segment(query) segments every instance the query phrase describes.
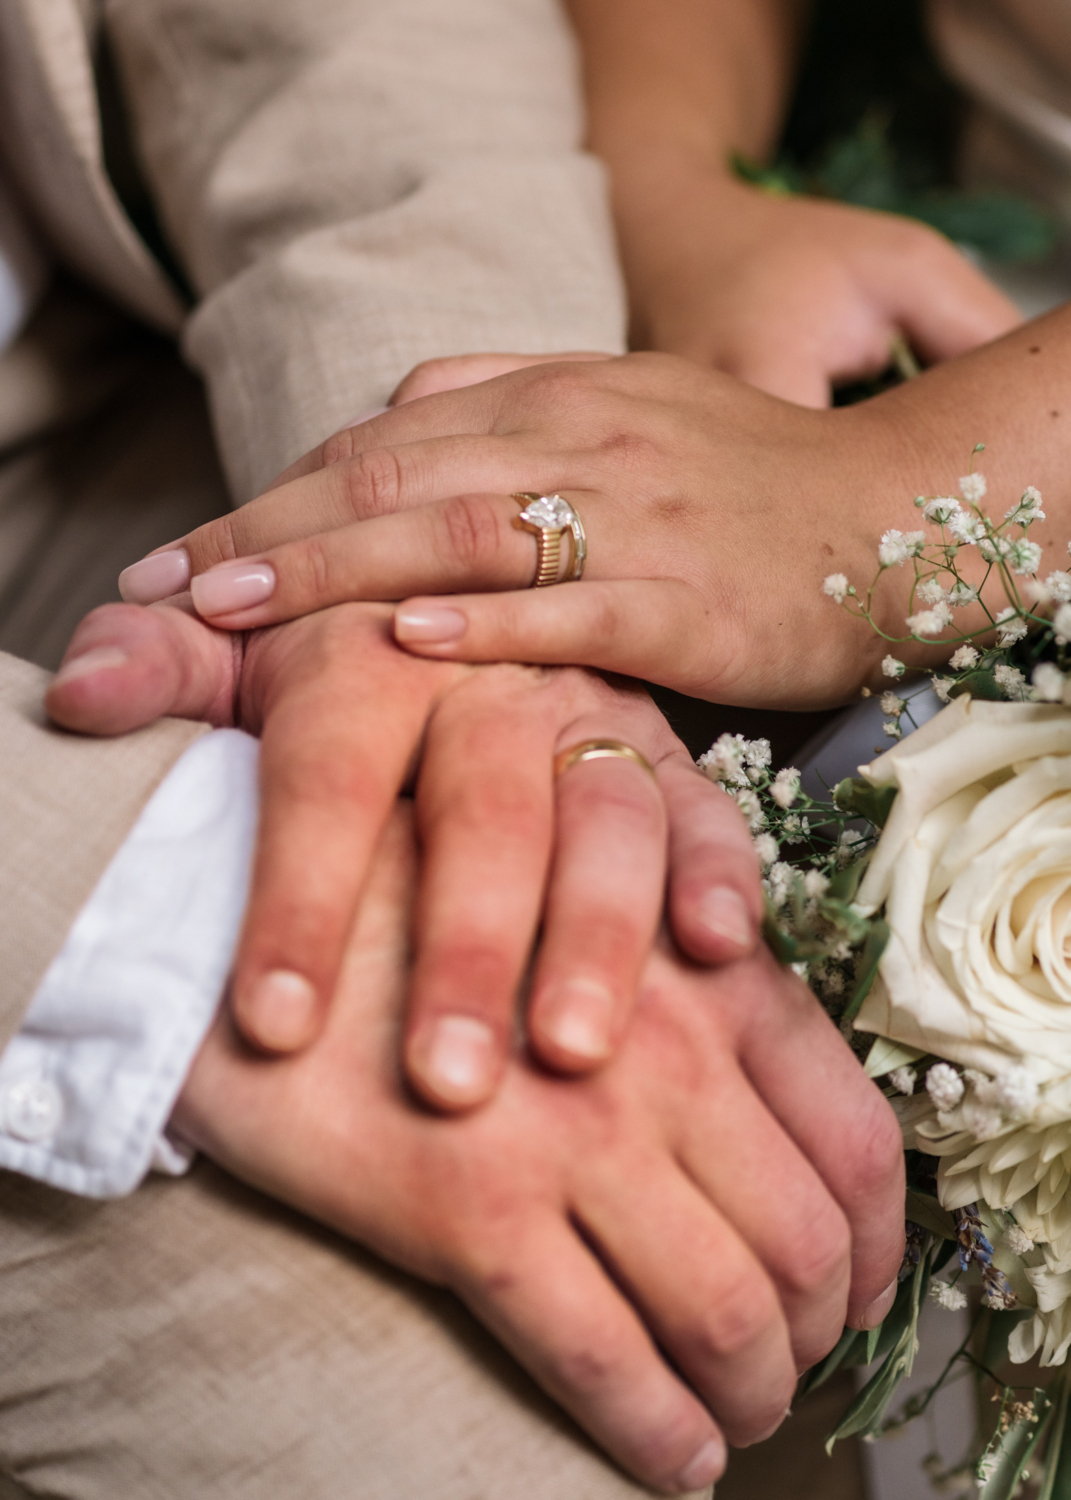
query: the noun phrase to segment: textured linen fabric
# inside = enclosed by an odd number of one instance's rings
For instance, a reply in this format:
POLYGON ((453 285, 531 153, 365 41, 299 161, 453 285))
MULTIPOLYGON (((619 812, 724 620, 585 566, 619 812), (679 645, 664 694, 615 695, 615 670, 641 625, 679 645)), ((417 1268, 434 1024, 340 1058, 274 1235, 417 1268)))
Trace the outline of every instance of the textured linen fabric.
POLYGON ((33 1000, 22 1027, 0 1056, 0 1165, 75 1194, 104 1198, 122 1196, 136 1189, 152 1165, 174 1172, 188 1167, 189 1157, 167 1142, 164 1131, 195 1055, 214 1019, 233 957, 246 900, 257 822, 257 740, 236 730, 222 730, 199 738, 182 756, 155 791, 76 920, 33 1000), (41 1090, 55 1102, 55 1129, 29 1141, 10 1118, 7 1102, 41 1090))

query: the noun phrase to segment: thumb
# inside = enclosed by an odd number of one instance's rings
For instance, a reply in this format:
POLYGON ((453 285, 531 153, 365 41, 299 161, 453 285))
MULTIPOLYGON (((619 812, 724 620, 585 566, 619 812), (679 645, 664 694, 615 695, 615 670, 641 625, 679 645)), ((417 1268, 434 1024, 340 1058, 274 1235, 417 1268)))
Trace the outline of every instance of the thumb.
POLYGON ((669 580, 633 580, 562 584, 538 590, 410 599, 395 607, 393 632, 398 643, 415 654, 472 662, 505 661, 538 664, 580 665, 636 677, 696 696, 708 697, 717 669, 712 667, 701 599, 688 584, 669 580))
POLYGON ((240 659, 230 634, 210 628, 196 617, 169 605, 146 607, 111 603, 92 612, 77 627, 60 668, 46 693, 45 708, 54 722, 66 728, 96 735, 119 735, 142 727, 165 715, 201 719, 218 726, 231 724, 240 659))

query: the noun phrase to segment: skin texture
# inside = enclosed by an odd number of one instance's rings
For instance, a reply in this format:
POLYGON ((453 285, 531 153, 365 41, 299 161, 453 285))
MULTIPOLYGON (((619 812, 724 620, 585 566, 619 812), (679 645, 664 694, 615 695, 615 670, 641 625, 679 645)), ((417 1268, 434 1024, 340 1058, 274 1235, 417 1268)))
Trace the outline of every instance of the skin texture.
POLYGON ((632 347, 683 355, 807 406, 828 406, 833 385, 884 370, 894 335, 903 333, 926 363, 954 357, 1012 329, 1020 320, 1016 307, 939 234, 907 219, 801 198, 775 197, 738 180, 728 167, 734 152, 761 162, 775 149, 808 6, 793 0, 676 0, 671 7, 652 7, 643 0, 570 0, 584 52, 590 147, 606 161, 632 317, 632 347))
POLYGON ((80 626, 46 701, 52 717, 70 729, 119 734, 167 713, 241 727, 261 736, 262 813, 253 889, 233 973, 232 1009, 247 1037, 276 1052, 308 1044, 323 1026, 346 937, 375 845, 401 787, 412 787, 423 856, 417 894, 414 968, 404 1049, 410 1079, 427 1100, 446 1110, 482 1104, 501 1080, 522 983, 540 922, 545 936, 530 979, 529 1035, 543 1062, 568 1072, 602 1065, 619 1043, 666 899, 681 940, 696 959, 719 963, 754 950, 762 911, 759 872, 745 824, 730 801, 703 777, 644 692, 576 669, 552 672, 505 665, 482 669, 418 662, 389 639, 390 610, 382 606, 346 606, 244 638, 211 629, 185 610, 118 605, 99 609, 80 626), (656 777, 621 759, 579 764, 554 783, 550 767, 559 749, 607 735, 638 747, 655 767, 656 777), (291 978, 264 988, 265 977, 281 973, 291 978))
POLYGON ((902 1253, 902 1156, 895 1118, 805 988, 764 953, 717 971, 694 968, 661 945, 645 966, 636 1012, 618 1056, 598 1074, 566 1081, 513 1054, 497 1097, 485 1110, 446 1120, 415 1108, 397 1074, 398 1031, 405 990, 407 920, 417 875, 411 814, 402 805, 388 822, 349 942, 335 1001, 321 1038, 299 1056, 268 1061, 242 1049, 224 1013, 195 1063, 173 1123, 227 1169, 359 1240, 401 1267, 452 1289, 609 1453, 640 1479, 670 1492, 707 1485, 724 1465, 724 1443, 754 1442, 780 1424, 798 1369, 822 1355, 838 1337, 843 1319, 881 1315, 902 1253))
MULTIPOLYGON (((916 494, 954 491, 981 439, 994 512, 1001 514, 1030 482, 1042 489, 1048 520, 1030 531, 1044 549, 1040 573, 1061 565, 1071 527, 1071 484, 1062 458, 1068 411, 1061 395, 1071 379, 1071 310, 1062 309, 856 408, 808 411, 672 357, 646 355, 535 364, 465 388, 423 397, 333 438, 291 470, 278 489, 181 540, 196 576, 226 558, 251 556, 271 568, 275 590, 263 605, 215 617, 218 623, 242 628, 287 618, 342 598, 414 596, 396 611, 396 634, 411 650, 444 659, 577 662, 658 682, 723 703, 801 709, 834 705, 881 681, 880 661, 890 646, 820 593, 823 577, 839 571, 864 590, 876 572, 876 545, 886 528, 917 528, 916 494), (535 543, 515 525, 517 489, 560 492, 575 502, 589 536, 589 561, 582 584, 532 591, 535 543), (432 593, 450 593, 453 636, 435 643, 409 625, 435 608, 432 593)), ((879 622, 891 637, 902 637, 912 571, 894 568, 884 577, 874 602, 879 622)), ((935 665, 948 650, 908 643, 890 648, 910 665, 935 665)), ((445 383, 452 372, 441 363, 413 378, 445 383)), ((959 558, 968 577, 980 576, 980 560, 965 550, 959 558)), ((470 380, 479 366, 469 357, 462 372, 470 380)))

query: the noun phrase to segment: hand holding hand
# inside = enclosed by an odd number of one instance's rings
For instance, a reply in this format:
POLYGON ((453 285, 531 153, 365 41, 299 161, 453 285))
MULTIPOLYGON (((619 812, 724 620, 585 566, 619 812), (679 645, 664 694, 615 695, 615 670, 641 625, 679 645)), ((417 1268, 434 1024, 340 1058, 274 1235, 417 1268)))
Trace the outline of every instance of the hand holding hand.
POLYGON ((322 1220, 419 1276, 451 1288, 593 1437, 640 1479, 671 1492, 703 1488, 721 1472, 725 1437, 738 1446, 758 1440, 781 1423, 799 1369, 821 1357, 838 1338, 846 1312, 855 1325, 877 1324, 888 1310, 903 1243, 903 1159, 896 1119, 802 984, 764 953, 722 971, 696 970, 660 950, 647 963, 634 1020, 614 1061, 588 1079, 563 1081, 512 1058, 497 1099, 480 1112, 445 1121, 416 1109, 400 1087, 395 1062, 405 983, 407 911, 414 889, 416 850, 403 808, 386 831, 347 951, 335 1001, 322 1036, 301 1056, 273 1061, 244 1052, 224 1015, 194 1066, 174 1122, 191 1141, 235 1174, 322 1220))
POLYGON ((413 785, 422 859, 415 932, 416 958, 405 1044, 408 1076, 424 1097, 445 1109, 469 1108, 490 1096, 500 1080, 536 930, 543 923, 543 941, 532 979, 527 1027, 535 1050, 555 1069, 581 1071, 602 1065, 618 1045, 663 907, 668 861, 670 914, 685 949, 705 963, 737 958, 755 948, 761 911, 758 868, 743 821, 728 799, 701 775, 644 692, 576 670, 551 673, 504 665, 483 669, 417 661, 391 642, 389 609, 350 605, 246 637, 214 630, 180 608, 117 606, 99 609, 79 627, 47 698, 50 714, 71 729, 121 733, 166 713, 239 726, 261 735, 262 814, 252 892, 233 975, 232 1003, 239 1026, 254 1043, 279 1052, 309 1044, 323 1026, 344 944, 377 839, 402 787, 413 785), (656 776, 620 758, 580 763, 553 782, 555 753, 585 740, 610 737, 634 746, 654 767, 656 776))

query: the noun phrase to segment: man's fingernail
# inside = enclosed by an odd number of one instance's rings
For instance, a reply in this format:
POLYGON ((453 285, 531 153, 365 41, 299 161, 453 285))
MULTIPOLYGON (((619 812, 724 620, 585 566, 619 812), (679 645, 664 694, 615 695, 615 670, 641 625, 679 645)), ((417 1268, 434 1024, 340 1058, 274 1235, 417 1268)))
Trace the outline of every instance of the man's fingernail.
POLYGON ((194 578, 191 587, 194 606, 202 616, 216 616, 240 611, 263 603, 271 597, 276 587, 276 572, 270 564, 259 562, 252 563, 241 560, 222 564, 194 578))
POLYGON ((276 970, 262 975, 253 985, 246 997, 243 1014, 245 1028, 259 1044, 271 1050, 289 1051, 301 1046, 308 1040, 317 1005, 316 991, 305 977, 292 971, 276 970))
POLYGON ((398 608, 394 617, 394 634, 399 642, 412 642, 437 643, 458 640, 467 630, 467 617, 459 611, 448 607, 422 606, 418 608, 398 608))
POLYGON ((138 604, 149 604, 181 592, 188 588, 190 579, 190 558, 185 548, 177 548, 149 556, 123 570, 119 576, 118 587, 123 601, 138 604))
POLYGON ((130 660, 126 652, 116 647, 100 647, 88 651, 64 663, 53 678, 52 687, 62 686, 98 671, 112 669, 125 665, 130 660))
POLYGON ((418 1044, 413 1060, 421 1078, 435 1097, 445 1104, 463 1107, 481 1102, 490 1091, 495 1063, 495 1036, 484 1022, 465 1016, 448 1016, 438 1020, 430 1030, 423 1046, 418 1044))
POLYGON ((615 997, 605 985, 590 980, 574 979, 562 983, 539 998, 539 1030, 562 1051, 585 1061, 597 1062, 608 1058, 611 1050, 611 1031, 615 1008, 615 997))
POLYGON ((720 886, 708 890, 701 899, 698 909, 699 920, 707 931, 722 938, 741 948, 750 949, 756 940, 755 925, 750 911, 743 897, 731 887, 720 886))
POLYGON ((714 1483, 724 1471, 726 1459, 726 1450, 723 1442, 718 1439, 710 1439, 700 1449, 690 1462, 679 1474, 677 1482, 679 1491, 683 1493, 701 1489, 714 1483))
POLYGON ((861 1322, 863 1330, 871 1330, 879 1326, 888 1314, 895 1300, 898 1288, 898 1281, 894 1280, 878 1298, 867 1308, 862 1317, 861 1322))

